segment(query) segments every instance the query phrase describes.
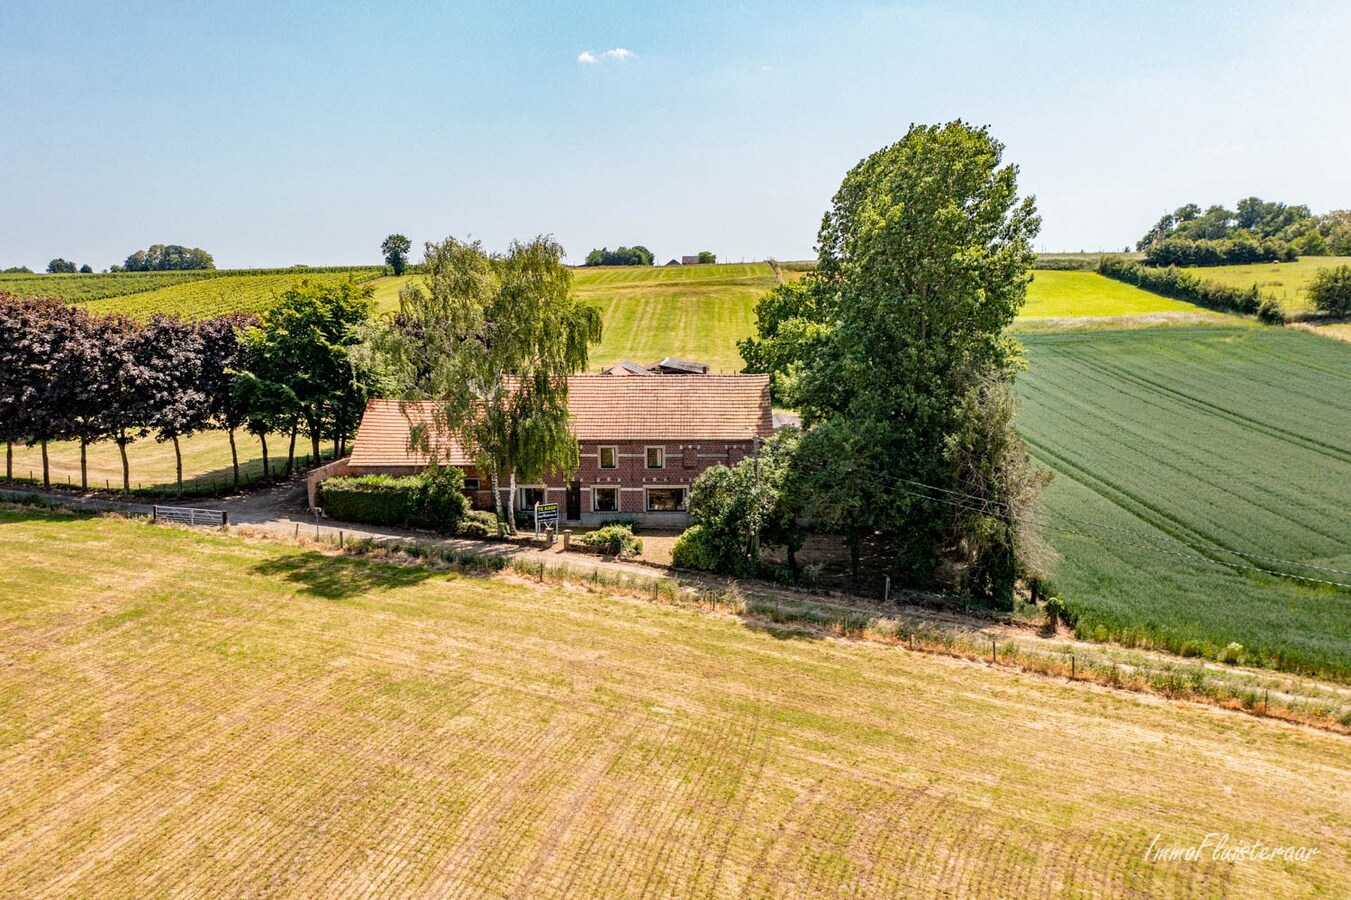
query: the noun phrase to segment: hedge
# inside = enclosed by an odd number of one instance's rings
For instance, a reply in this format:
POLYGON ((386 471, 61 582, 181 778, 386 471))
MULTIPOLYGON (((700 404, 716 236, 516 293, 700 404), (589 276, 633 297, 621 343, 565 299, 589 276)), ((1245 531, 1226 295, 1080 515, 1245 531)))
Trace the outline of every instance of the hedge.
POLYGON ((463 474, 459 469, 447 468, 405 477, 382 475, 331 478, 320 484, 320 503, 328 516, 339 520, 378 525, 397 525, 428 528, 448 532, 456 531, 468 510, 469 502, 463 493, 463 474))
POLYGON ((1246 291, 1207 281, 1173 267, 1161 269, 1147 267, 1132 262, 1105 257, 1099 262, 1098 273, 1160 295, 1193 303, 1220 311, 1260 315, 1264 321, 1275 322, 1283 321, 1283 314, 1273 299, 1262 299, 1255 284, 1246 291))

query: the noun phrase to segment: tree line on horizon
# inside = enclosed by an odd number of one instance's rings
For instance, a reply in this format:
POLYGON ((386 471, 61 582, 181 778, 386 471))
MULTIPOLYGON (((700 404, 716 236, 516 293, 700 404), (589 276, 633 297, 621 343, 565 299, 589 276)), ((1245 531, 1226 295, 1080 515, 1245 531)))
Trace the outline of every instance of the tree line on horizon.
POLYGON ((1161 217, 1136 245, 1136 250, 1145 254, 1145 264, 1152 266, 1210 266, 1292 261, 1300 256, 1351 255, 1351 210, 1336 210, 1320 216, 1313 214, 1308 206, 1265 201, 1253 196, 1239 201, 1234 211, 1217 204, 1203 210, 1196 204, 1187 204, 1161 217))
POLYGON ((285 474, 294 470, 296 436, 309 437, 314 460, 320 459, 320 438, 331 438, 338 455, 354 432, 376 381, 352 350, 358 343, 357 329, 369 317, 369 292, 350 284, 324 286, 302 281, 260 317, 238 314, 193 321, 158 314, 142 324, 120 314, 102 315, 52 298, 23 298, 0 292, 0 440, 6 444, 6 480, 13 480, 13 444, 42 447, 43 486, 51 486, 47 447, 54 440, 80 443, 82 489, 88 489, 87 448, 105 440, 117 444, 122 462, 122 491, 129 494, 131 482, 127 447, 148 436, 175 445, 177 494, 183 491, 181 439, 206 430, 221 430, 229 435, 234 485, 240 483, 236 433, 241 428, 260 440, 264 472, 269 473, 267 435, 290 434, 285 474))

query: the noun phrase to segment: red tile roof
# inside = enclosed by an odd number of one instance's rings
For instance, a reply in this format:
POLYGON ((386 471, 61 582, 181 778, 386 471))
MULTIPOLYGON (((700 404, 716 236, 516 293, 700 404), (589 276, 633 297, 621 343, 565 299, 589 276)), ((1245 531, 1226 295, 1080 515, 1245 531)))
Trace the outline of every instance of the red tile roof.
MULTIPOLYGON (((569 378, 569 401, 574 435, 581 441, 672 441, 745 441, 771 435, 773 428, 768 375, 710 375, 695 377, 672 375, 632 378, 597 375, 580 375, 569 378)), ((368 405, 355 439, 350 464, 355 467, 422 466, 428 463, 427 455, 407 449, 412 425, 430 423, 435 401, 405 402, 373 399, 368 405)), ((432 442, 441 462, 464 466, 470 460, 454 439, 443 435, 432 442)))

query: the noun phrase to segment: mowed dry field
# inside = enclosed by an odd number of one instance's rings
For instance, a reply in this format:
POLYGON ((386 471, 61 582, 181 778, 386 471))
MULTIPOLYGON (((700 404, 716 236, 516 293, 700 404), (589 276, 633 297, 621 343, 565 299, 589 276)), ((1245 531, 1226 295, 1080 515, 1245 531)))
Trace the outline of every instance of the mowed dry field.
POLYGON ((210 894, 496 896, 1256 896, 1337 895, 1351 880, 1351 746, 1344 737, 1199 706, 1165 702, 887 647, 770 629, 751 621, 502 576, 486 579, 335 557, 310 548, 38 511, 0 511, 0 894, 17 896, 210 894), (1320 849, 1310 862, 1148 862, 1149 845, 1193 846, 1208 833, 1320 849))

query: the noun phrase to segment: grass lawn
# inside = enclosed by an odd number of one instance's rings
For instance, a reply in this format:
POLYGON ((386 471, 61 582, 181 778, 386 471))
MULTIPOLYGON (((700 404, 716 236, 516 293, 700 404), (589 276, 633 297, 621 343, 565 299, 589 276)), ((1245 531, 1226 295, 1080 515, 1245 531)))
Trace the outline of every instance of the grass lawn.
MULTIPOLYGON (((185 489, 191 492, 209 492, 216 483, 223 487, 232 480, 231 459, 227 434, 210 430, 182 439, 185 489)), ((133 491, 139 486, 147 490, 171 490, 175 484, 175 458, 172 444, 147 438, 128 446, 128 460, 133 491)), ((105 483, 118 490, 122 479, 121 458, 115 443, 105 442, 88 447, 88 475, 90 488, 104 489, 105 483)), ((77 442, 57 442, 49 445, 48 452, 51 477, 54 483, 80 485, 79 446, 77 442)), ((235 435, 242 478, 257 479, 262 473, 261 448, 258 439, 241 431, 235 435)), ((15 446, 14 451, 15 478, 33 478, 40 483, 42 475, 40 447, 15 446)), ((275 473, 283 469, 290 435, 275 435, 268 438, 269 463, 275 473)), ((307 438, 297 436, 297 454, 301 461, 306 460, 310 445, 307 438)))
POLYGON ((1209 313, 1196 305, 1160 296, 1092 272, 1039 270, 1035 272, 1020 319, 1128 316, 1166 312, 1209 313))
POLYGON ((1029 365, 1016 384, 1023 403, 1018 425, 1034 456, 1057 473, 1043 500, 1048 538, 1061 554, 1055 588, 1078 614, 1080 635, 1218 658, 1232 641, 1242 645, 1241 658, 1257 664, 1351 681, 1351 590, 1267 575, 1255 569, 1275 569, 1323 581, 1351 582, 1351 414, 1351 346, 1293 329, 1208 327, 1022 336, 1029 365))
POLYGON ((1185 270, 1201 279, 1218 282, 1231 287, 1246 289, 1256 284, 1262 294, 1275 297, 1287 312, 1307 312, 1313 309, 1303 292, 1317 271, 1323 268, 1351 264, 1351 257, 1302 257, 1294 262, 1189 268, 1185 270))
POLYGON ((0 564, 10 594, 0 611, 0 879, 8 894, 382 894, 628 897, 639 895, 1122 896, 1335 894, 1351 880, 1351 753, 1344 737, 1196 706, 1158 701, 888 647, 772 630, 737 619, 509 578, 457 577, 331 556, 303 548, 36 511, 0 511, 0 564), (1242 840, 1320 848, 1310 863, 1150 862, 1149 845, 1192 846, 1214 831, 1242 840))

